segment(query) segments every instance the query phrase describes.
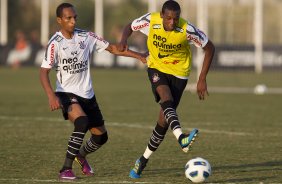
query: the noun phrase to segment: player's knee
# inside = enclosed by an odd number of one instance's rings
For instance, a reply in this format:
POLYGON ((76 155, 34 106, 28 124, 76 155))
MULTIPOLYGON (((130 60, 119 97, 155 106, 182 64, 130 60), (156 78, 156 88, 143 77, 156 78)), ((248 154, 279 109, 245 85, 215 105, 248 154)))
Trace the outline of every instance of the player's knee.
POLYGON ((160 118, 157 123, 158 125, 159 126, 163 128, 164 129, 168 129, 168 125, 165 119, 160 120, 160 118))
POLYGON ((101 145, 105 144, 106 143, 108 139, 108 135, 106 131, 105 133, 104 133, 100 135, 96 135, 92 134, 92 139, 96 144, 101 145))
POLYGON ((77 118, 76 118, 74 122, 74 125, 75 129, 73 129, 77 132, 85 132, 83 133, 87 132, 89 123, 88 117, 86 116, 81 116, 77 118))
POLYGON ((160 104, 163 110, 167 109, 168 108, 175 108, 175 105, 173 101, 172 100, 169 100, 165 101, 160 103, 160 104))

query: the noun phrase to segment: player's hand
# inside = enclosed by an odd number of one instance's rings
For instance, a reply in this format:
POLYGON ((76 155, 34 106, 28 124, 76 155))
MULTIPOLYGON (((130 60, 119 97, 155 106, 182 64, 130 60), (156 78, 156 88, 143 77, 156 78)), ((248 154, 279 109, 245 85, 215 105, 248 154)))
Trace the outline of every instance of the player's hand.
POLYGON ((60 100, 59 99, 56 95, 51 95, 53 96, 49 97, 49 106, 51 111, 57 110, 61 108, 60 100))
POLYGON ((148 63, 147 62, 147 58, 149 54, 148 50, 147 52, 143 53, 140 53, 140 58, 137 58, 144 64, 148 63))
POLYGON ((144 64, 148 63, 147 62, 147 58, 146 60, 147 56, 146 55, 140 54, 140 57, 138 59, 144 64))
POLYGON ((208 96, 209 94, 207 88, 207 84, 205 79, 199 79, 198 83, 197 84, 197 93, 200 100, 204 100, 206 95, 208 96))
POLYGON ((142 54, 146 57, 150 56, 149 55, 149 51, 146 51, 146 52, 142 54))
POLYGON ((118 51, 123 52, 123 51, 127 51, 128 50, 128 46, 126 42, 119 42, 121 43, 117 44, 117 47, 118 51))

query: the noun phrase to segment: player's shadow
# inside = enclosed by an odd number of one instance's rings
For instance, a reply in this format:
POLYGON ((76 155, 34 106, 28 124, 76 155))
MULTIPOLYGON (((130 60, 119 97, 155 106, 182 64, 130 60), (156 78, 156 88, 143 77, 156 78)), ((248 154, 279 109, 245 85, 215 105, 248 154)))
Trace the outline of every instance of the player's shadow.
MULTIPOLYGON (((228 173, 236 172, 238 175, 238 172, 247 172, 251 170, 252 172, 269 171, 274 170, 274 166, 276 171, 278 170, 282 170, 281 165, 282 165, 282 161, 268 161, 270 162, 255 163, 249 164, 247 163, 239 165, 226 165, 222 166, 218 165, 212 166, 212 172, 215 173, 226 173, 228 170, 228 173)), ((222 180, 217 180, 213 178, 212 182, 219 183, 239 183, 258 182, 263 182, 268 180, 269 179, 274 179, 273 176, 264 176, 257 174, 259 175, 253 176, 255 177, 241 178, 230 178, 232 177, 222 180)), ((170 173, 174 173, 173 176, 177 175, 182 176, 183 176, 183 172, 184 168, 155 168, 153 169, 146 169, 146 173, 147 177, 153 176, 155 175, 159 175, 162 173, 166 174, 170 173)))
MULTIPOLYGON (((218 166, 214 166, 212 171, 220 173, 221 172, 225 172, 229 170, 231 170, 237 173, 240 172, 247 172, 251 170, 253 172, 267 171, 271 171, 275 169, 272 167, 276 167, 275 170, 282 170, 282 169, 280 166, 282 165, 282 161, 268 161, 270 162, 255 163, 249 164, 247 163, 239 165, 232 165, 218 166)), ((255 177, 241 178, 233 179, 231 178, 223 180, 217 180, 212 182, 216 182, 219 183, 228 182, 226 183, 233 182, 263 182, 271 178, 272 180, 273 178, 273 176, 264 176, 257 174, 257 176, 255 177)))
POLYGON ((213 180, 213 182, 218 183, 246 183, 261 182, 265 182, 269 179, 273 179, 273 177, 250 177, 248 178, 241 178, 235 179, 229 178, 231 179, 217 180, 213 180))
POLYGON ((271 162, 267 162, 257 163, 249 164, 233 165, 218 166, 214 166, 213 169, 222 169, 220 170, 233 169, 231 170, 235 169, 246 168, 252 167, 250 168, 265 167, 269 167, 280 166, 282 165, 282 161, 269 161, 271 162))
POLYGON ((165 175, 165 176, 170 178, 177 177, 183 177, 184 175, 184 167, 179 167, 175 168, 145 168, 145 170, 142 174, 144 175, 144 177, 148 178, 152 177, 150 178, 155 178, 155 176, 159 177, 161 175, 165 175))

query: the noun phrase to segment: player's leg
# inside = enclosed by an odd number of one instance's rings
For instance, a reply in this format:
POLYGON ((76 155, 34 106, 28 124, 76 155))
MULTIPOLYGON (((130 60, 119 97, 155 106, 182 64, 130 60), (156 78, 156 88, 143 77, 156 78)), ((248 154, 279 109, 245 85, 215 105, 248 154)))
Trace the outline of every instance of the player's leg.
POLYGON ((182 89, 181 88, 182 91, 180 92, 171 91, 171 86, 173 85, 175 77, 171 75, 163 73, 157 70, 153 69, 148 69, 148 74, 152 87, 153 92, 155 96, 156 102, 159 102, 161 107, 161 111, 163 112, 163 116, 160 112, 160 114, 158 122, 164 127, 167 122, 168 125, 172 130, 177 139, 179 138, 179 137, 182 133, 176 110, 178 104, 183 91, 185 87, 187 83, 187 80, 183 80, 181 85, 182 89), (174 97, 177 97, 177 100, 175 101, 174 97))
POLYGON ((107 142, 108 138, 107 131, 104 125, 99 127, 94 127, 90 129, 91 135, 92 136, 88 139, 83 147, 82 146, 79 152, 79 155, 85 157, 89 154, 94 152, 98 150, 101 146, 107 142))
POLYGON ((82 106, 88 116, 89 120, 89 128, 91 135, 91 136, 81 148, 80 147, 79 153, 76 158, 76 161, 80 164, 83 174, 88 175, 92 175, 95 173, 94 172, 89 163, 87 162, 86 157, 87 155, 96 151, 103 145, 107 142, 108 138, 108 136, 106 128, 104 124, 104 120, 98 104, 96 100, 95 96, 82 106))
POLYGON ((82 146, 79 152, 79 153, 75 159, 79 164, 81 168, 83 174, 90 176, 94 174, 94 171, 86 159, 86 156, 91 153, 93 153, 103 146, 102 145, 106 143, 108 139, 107 131, 106 130, 105 126, 100 126, 102 127, 93 128, 89 131, 91 131, 91 136, 86 142, 84 146, 82 146))
POLYGON ((161 106, 158 122, 154 130, 146 150, 143 156, 148 159, 151 153, 156 150, 161 143, 166 133, 167 128, 169 127, 172 129, 173 133, 177 139, 183 135, 178 117, 177 112, 176 114, 176 109, 179 103, 183 92, 187 84, 187 80, 179 79, 171 75, 168 75, 153 69, 149 69, 148 74, 152 85, 152 89, 155 96, 156 102, 159 102, 161 106))
POLYGON ((145 157, 143 158, 149 159, 149 158, 153 152, 155 152, 164 139, 167 131, 168 129, 168 124, 167 124, 165 119, 164 118, 163 111, 161 110, 160 109, 159 118, 153 131, 151 136, 147 147, 143 155, 145 157))
POLYGON ((68 146, 64 164, 60 172, 59 178, 62 179, 67 179, 71 180, 76 178, 72 171, 72 165, 75 158, 79 152, 79 150, 83 142, 84 136, 88 129, 88 118, 78 103, 74 103, 76 104, 72 104, 68 107, 68 111, 67 114, 68 118, 74 125, 74 129, 70 137, 68 142, 68 146))
MULTIPOLYGON (((145 168, 150 156, 155 152, 162 142, 163 141, 168 128, 167 124, 164 119, 164 117, 161 121, 159 117, 159 119, 153 131, 148 144, 143 154, 140 158, 136 160, 134 168, 131 170, 129 176, 132 178, 140 178, 140 176, 142 172, 144 169, 145 168)), ((163 118, 163 113, 161 109, 160 113, 160 117, 161 115, 163 118)))
MULTIPOLYGON (((176 112, 176 107, 174 103, 174 100, 171 93, 170 89, 168 85, 159 85, 156 89, 157 92, 160 97, 160 103, 161 109, 163 112, 164 117, 165 121, 171 129, 178 140, 179 137, 182 133, 180 124, 177 113, 176 112)), ((162 118, 161 116, 160 118, 162 118)))
MULTIPOLYGON (((133 169, 131 169, 129 176, 132 178, 140 178, 140 176, 146 165, 150 156, 151 156, 153 152, 155 152, 163 140, 167 131, 168 127, 168 125, 165 120, 164 117, 162 109, 160 112, 158 121, 152 133, 147 146, 144 153, 141 157, 136 160, 135 165, 133 169)), ((162 84, 167 84, 166 77, 165 75, 157 70, 148 68, 148 76, 150 80, 153 93, 155 97, 156 102, 160 102, 160 97, 156 90, 157 86, 158 86, 162 84)), ((169 98, 172 98, 171 94, 169 98)))
MULTIPOLYGON (((180 123, 178 120, 179 125, 174 125, 170 126, 181 147, 184 152, 188 152, 190 150, 191 146, 195 139, 198 134, 198 130, 197 129, 193 129, 189 134, 183 134, 181 130, 180 123)), ((170 86, 170 91, 173 97, 173 106, 175 109, 176 110, 180 101, 184 90, 185 90, 188 80, 184 79, 180 79, 174 76, 169 76, 171 82, 169 86, 170 86)), ((169 122, 169 120, 166 121, 169 122)))

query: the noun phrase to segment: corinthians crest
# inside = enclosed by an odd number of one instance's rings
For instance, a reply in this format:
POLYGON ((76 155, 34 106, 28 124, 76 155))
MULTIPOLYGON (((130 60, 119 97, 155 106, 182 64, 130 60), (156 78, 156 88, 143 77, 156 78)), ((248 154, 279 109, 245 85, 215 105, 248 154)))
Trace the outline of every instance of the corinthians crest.
POLYGON ((86 45, 85 46, 84 41, 80 41, 79 44, 80 49, 85 49, 86 45))
POLYGON ((160 80, 160 76, 159 78, 158 73, 154 73, 154 75, 152 77, 152 81, 155 83, 159 81, 160 80))

